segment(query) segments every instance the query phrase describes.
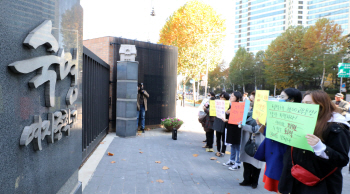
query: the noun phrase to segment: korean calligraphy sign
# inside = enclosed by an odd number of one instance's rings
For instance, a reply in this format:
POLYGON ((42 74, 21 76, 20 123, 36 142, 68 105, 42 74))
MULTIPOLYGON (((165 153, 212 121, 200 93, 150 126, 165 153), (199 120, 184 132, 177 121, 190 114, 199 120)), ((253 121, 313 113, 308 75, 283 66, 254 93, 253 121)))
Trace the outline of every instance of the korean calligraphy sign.
MULTIPOLYGON (((52 24, 51 20, 46 20, 28 34, 23 43, 26 46, 32 49, 36 49, 40 46, 45 46, 51 55, 48 55, 14 62, 8 65, 9 69, 13 72, 19 74, 27 74, 36 71, 37 75, 28 82, 29 87, 35 89, 42 85, 45 85, 45 107, 55 107, 55 91, 57 81, 64 80, 67 76, 71 76, 71 81, 70 88, 68 88, 65 99, 67 106, 72 105, 77 100, 78 94, 77 82, 78 74, 78 66, 76 58, 73 58, 71 53, 65 53, 64 49, 60 48, 57 39, 51 34, 52 28, 52 24)), ((34 150, 42 150, 42 140, 46 138, 48 143, 54 143, 62 138, 62 132, 68 136, 73 125, 76 122, 77 110, 73 110, 69 109, 62 109, 53 113, 48 113, 48 120, 43 120, 40 115, 35 115, 33 123, 29 126, 24 127, 20 140, 20 145, 26 146, 32 142, 34 143, 34 150)))

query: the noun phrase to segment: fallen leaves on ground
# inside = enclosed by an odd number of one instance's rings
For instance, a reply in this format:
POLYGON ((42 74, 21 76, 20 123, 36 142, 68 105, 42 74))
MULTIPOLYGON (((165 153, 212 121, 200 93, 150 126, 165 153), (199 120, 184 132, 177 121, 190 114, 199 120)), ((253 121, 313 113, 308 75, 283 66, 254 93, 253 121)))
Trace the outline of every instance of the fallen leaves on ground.
POLYGON ((198 182, 197 184, 199 184, 198 182))
POLYGON ((162 162, 160 161, 156 161, 154 162, 160 164, 162 162))
POLYGON ((153 181, 150 182, 153 183, 153 181))
POLYGON ((164 181, 160 179, 159 179, 157 180, 156 181, 156 182, 163 183, 164 183, 164 181))
POLYGON ((126 161, 126 159, 123 159, 121 160, 126 161))
POLYGON ((218 160, 217 163, 220 163, 218 160))
POLYGON ((114 154, 109 152, 108 151, 108 156, 114 156, 114 154))
POLYGON ((149 172, 146 173, 149 174, 149 172))
POLYGON ((148 128, 145 128, 145 131, 150 131, 152 129, 148 128))
POLYGON ((100 144, 104 144, 106 142, 100 142, 100 144))
POLYGON ((199 155, 197 154, 193 154, 193 157, 197 157, 199 155))
POLYGON ((210 160, 217 160, 217 158, 213 157, 211 157, 210 160))
POLYGON ((191 175, 193 175, 192 172, 191 175))
POLYGON ((111 161, 112 164, 117 162, 115 162, 115 161, 111 161))
POLYGON ((141 153, 144 153, 140 151, 139 153, 143 154, 141 153))
POLYGON ((162 169, 164 170, 168 170, 169 168, 166 166, 165 165, 162 169))

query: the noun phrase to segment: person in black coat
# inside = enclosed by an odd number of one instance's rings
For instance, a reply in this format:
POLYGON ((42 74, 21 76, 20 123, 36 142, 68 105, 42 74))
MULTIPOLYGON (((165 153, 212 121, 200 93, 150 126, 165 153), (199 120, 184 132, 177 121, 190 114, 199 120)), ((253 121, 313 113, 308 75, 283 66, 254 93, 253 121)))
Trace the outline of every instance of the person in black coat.
MULTIPOLYGON (((312 104, 319 104, 320 108, 314 134, 308 134, 306 137, 309 145, 313 148, 314 152, 300 149, 293 147, 287 150, 283 158, 284 165, 278 188, 279 192, 283 194, 314 194, 318 193, 327 194, 342 194, 342 182, 343 182, 341 170, 350 161, 348 156, 350 145, 350 138, 349 125, 332 102, 328 94, 322 91, 313 91, 311 92, 307 92, 304 96, 303 103, 312 104), (325 178, 313 186, 309 186, 299 181, 294 177, 292 175, 291 170, 293 166, 292 160, 296 166, 296 163, 311 173, 321 179, 325 178)), ((302 176, 301 174, 298 179, 302 176)))
MULTIPOLYGON (((206 133, 206 138, 207 142, 205 146, 203 146, 204 149, 205 147, 207 152, 212 152, 214 151, 213 148, 214 134, 213 125, 215 117, 213 116, 209 116, 209 107, 210 109, 209 103, 207 106, 203 106, 204 111, 207 115, 206 117, 206 121, 204 129, 206 133)), ((215 94, 212 92, 210 92, 211 97, 210 100, 215 100, 215 94)))
MULTIPOLYGON (((225 128, 226 124, 221 118, 215 117, 214 123, 213 124, 213 128, 216 132, 216 133, 217 153, 215 155, 219 157, 223 157, 225 154, 226 149, 225 140, 225 128)), ((224 92, 223 91, 220 95, 220 100, 229 100, 230 96, 228 93, 224 92)))

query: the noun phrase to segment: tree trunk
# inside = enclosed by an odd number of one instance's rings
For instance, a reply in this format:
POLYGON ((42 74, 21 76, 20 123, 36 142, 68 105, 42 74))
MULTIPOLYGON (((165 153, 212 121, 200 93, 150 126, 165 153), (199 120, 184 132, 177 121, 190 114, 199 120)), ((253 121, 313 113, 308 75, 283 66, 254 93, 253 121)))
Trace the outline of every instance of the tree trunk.
POLYGON ((295 89, 298 89, 297 86, 298 85, 295 85, 295 89))
POLYGON ((275 83, 274 88, 274 98, 276 95, 276 91, 277 83, 275 83))
POLYGON ((198 78, 197 87, 197 100, 199 100, 199 87, 200 83, 198 78))
POLYGON ((194 102, 196 99, 195 96, 196 98, 195 91, 196 93, 195 81, 193 79, 193 98, 194 102))
POLYGON ((324 84, 325 70, 325 54, 324 56, 323 60, 324 58, 323 63, 323 72, 321 82, 321 88, 324 92, 324 84))
POLYGON ((256 75, 255 76, 255 90, 257 90, 257 86, 256 75))
POLYGON ((245 85, 243 81, 243 93, 245 93, 245 85))

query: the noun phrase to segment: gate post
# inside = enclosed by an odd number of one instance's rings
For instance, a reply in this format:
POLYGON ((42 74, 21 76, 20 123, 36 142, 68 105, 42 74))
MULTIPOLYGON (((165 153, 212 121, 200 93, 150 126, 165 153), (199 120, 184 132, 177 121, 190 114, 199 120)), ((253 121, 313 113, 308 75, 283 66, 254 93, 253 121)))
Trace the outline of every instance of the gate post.
POLYGON ((119 51, 120 55, 120 61, 117 62, 117 80, 116 95, 117 99, 116 108, 116 135, 123 137, 135 136, 137 131, 137 94, 138 72, 138 63, 135 59, 137 51, 135 45, 128 45, 122 44, 119 51))

